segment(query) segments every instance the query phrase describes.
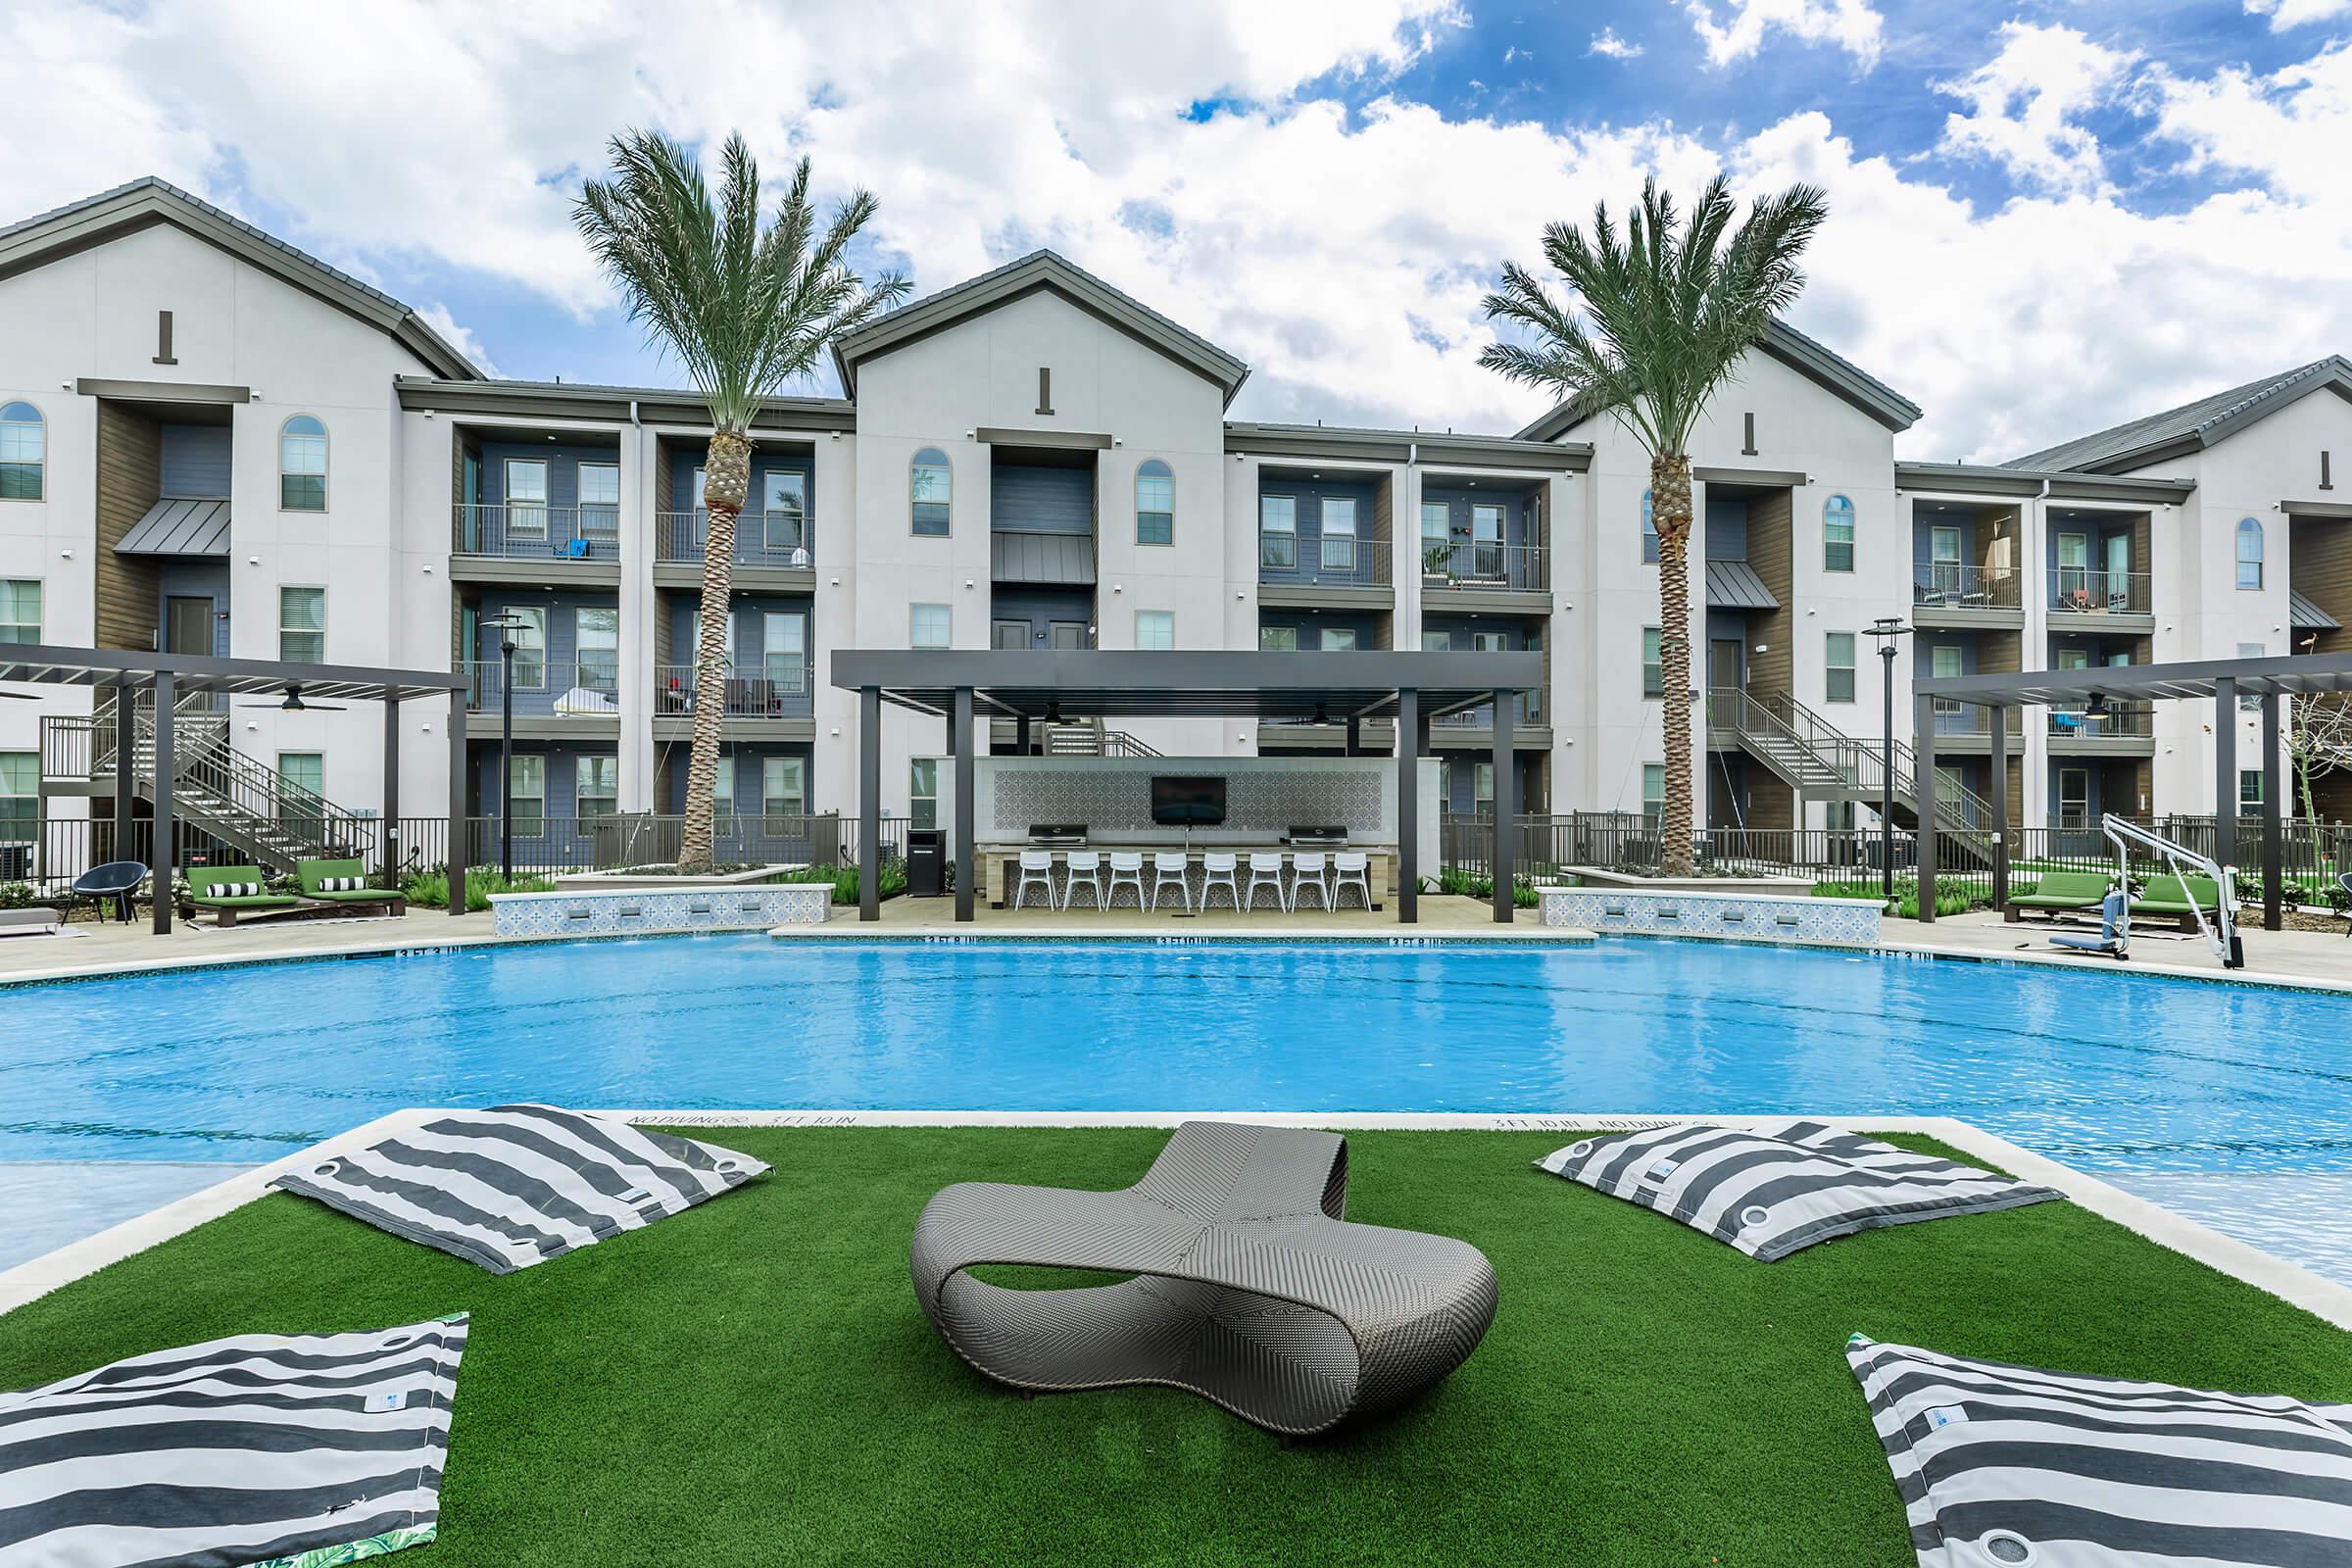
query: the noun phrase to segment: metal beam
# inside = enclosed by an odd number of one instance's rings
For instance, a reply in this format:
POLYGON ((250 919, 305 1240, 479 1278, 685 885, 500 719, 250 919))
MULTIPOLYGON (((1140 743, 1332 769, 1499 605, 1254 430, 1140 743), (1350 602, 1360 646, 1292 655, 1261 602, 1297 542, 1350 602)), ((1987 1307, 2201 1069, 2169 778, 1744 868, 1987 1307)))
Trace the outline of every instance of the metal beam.
POLYGON ((113 858, 120 860, 132 858, 135 789, 135 703, 130 687, 118 686, 116 719, 115 844, 113 858))
POLYGON ((2263 923, 2266 930, 2277 931, 2282 929, 2281 908, 2282 890, 2280 709, 2285 699, 2275 695, 2262 698, 2262 745, 2263 792, 2261 815, 2262 865, 2265 882, 2263 923))
POLYGON ((2215 783, 2215 816, 2216 822, 2215 862, 2226 870, 2234 866, 2236 858, 2236 830, 2239 808, 2237 786, 2236 732, 2239 716, 2236 710, 2236 686, 2232 677, 2219 677, 2214 685, 2215 783))
POLYGON ((1934 699, 1925 694, 1915 697, 1915 789, 1917 866, 1917 919, 1924 924, 1935 922, 1935 877, 1938 848, 1936 843, 1934 699))
POLYGON ((1990 801, 1993 816, 1993 898, 1995 907, 2006 914, 2009 898, 2010 868, 2007 824, 2009 815, 2006 719, 2009 708, 1997 704, 1990 710, 1990 801))
POLYGON ((1498 687, 1494 693, 1493 752, 1494 786, 1493 910, 1494 923, 1513 923, 1515 908, 1512 877, 1517 819, 1515 759, 1512 747, 1517 691, 1498 687))
POLYGON ((859 920, 876 922, 880 917, 880 758, 881 697, 879 687, 865 686, 859 692, 859 826, 858 849, 859 882, 859 920))
POLYGON ((465 882, 468 864, 468 765, 466 736, 467 691, 461 689, 449 693, 450 714, 448 725, 449 770, 449 814, 445 859, 445 869, 448 883, 447 913, 457 917, 466 912, 465 882))
POLYGON ((153 763, 155 776, 153 828, 150 860, 153 933, 167 936, 172 928, 174 888, 174 752, 173 711, 177 694, 172 673, 159 670, 153 684, 154 719, 153 763))
POLYGON ((399 842, 400 801, 400 738, 401 707, 387 696, 383 709, 384 723, 382 819, 379 835, 381 870, 388 886, 397 887, 399 883, 401 846, 399 842))
POLYGON ((955 690, 953 709, 953 736, 955 755, 954 846, 956 871, 955 917, 960 923, 974 919, 974 885, 977 869, 973 849, 975 773, 973 752, 974 694, 971 687, 959 687, 955 690))
MULTIPOLYGON (((1417 923, 1418 868, 1418 762, 1423 747, 1405 743, 1397 748, 1398 882, 1397 893, 1399 923, 1417 923)), ((1408 688, 1398 692, 1398 726, 1400 736, 1418 736, 1426 745, 1427 723, 1419 714, 1418 692, 1408 688)))

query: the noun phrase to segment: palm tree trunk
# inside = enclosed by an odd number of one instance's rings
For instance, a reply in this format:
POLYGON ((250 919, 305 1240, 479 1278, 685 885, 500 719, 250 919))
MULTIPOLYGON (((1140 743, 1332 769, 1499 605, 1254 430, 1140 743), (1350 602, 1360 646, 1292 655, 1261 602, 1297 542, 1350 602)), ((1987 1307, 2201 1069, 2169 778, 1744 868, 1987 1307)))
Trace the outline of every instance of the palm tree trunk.
POLYGON ((730 672, 727 662, 733 546, 737 516, 748 494, 751 443, 742 435, 721 430, 711 437, 706 461, 705 501, 708 515, 699 634, 695 667, 691 753, 678 866, 684 869, 709 867, 713 861, 715 773, 721 741, 726 686, 730 672))
POLYGON ((1688 546, 1692 520, 1690 470, 1687 455, 1672 452, 1653 455, 1651 465, 1653 525, 1658 539, 1660 598, 1660 662, 1663 691, 1664 767, 1661 870, 1667 876, 1689 875, 1692 868, 1694 818, 1691 739, 1690 595, 1688 546))

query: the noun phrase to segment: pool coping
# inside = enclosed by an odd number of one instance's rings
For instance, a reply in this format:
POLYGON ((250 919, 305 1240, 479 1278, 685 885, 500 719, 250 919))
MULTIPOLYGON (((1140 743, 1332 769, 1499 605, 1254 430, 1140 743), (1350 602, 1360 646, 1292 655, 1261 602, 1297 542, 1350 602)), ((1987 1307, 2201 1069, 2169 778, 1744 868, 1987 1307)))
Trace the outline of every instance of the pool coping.
MULTIPOLYGON (((783 1109, 729 1111, 638 1107, 591 1112, 638 1123, 692 1127, 1171 1127, 1191 1118, 1347 1130, 1617 1131, 1701 1121, 1741 1128, 1780 1125, 1792 1119, 1791 1112, 1767 1116, 1625 1114, 1316 1113, 1250 1111, 1066 1112, 783 1109)), ((2347 1331, 2352 1331, 2352 1290, 1954 1117, 1805 1116, 1845 1131, 1911 1133, 1930 1137, 2025 1180, 2051 1187, 2080 1206, 2347 1331)), ((302 1165, 357 1150, 440 1112, 422 1107, 397 1110, 0 1273, 0 1315, 234 1210, 267 1194, 274 1177, 302 1165)))

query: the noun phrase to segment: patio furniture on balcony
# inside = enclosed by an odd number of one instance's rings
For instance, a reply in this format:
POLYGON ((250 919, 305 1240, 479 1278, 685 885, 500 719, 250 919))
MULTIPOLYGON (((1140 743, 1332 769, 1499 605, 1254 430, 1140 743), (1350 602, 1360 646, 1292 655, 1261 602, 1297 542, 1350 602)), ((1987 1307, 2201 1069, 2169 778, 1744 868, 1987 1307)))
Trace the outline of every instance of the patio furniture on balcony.
POLYGON ((1461 541, 1446 544, 1425 543, 1420 551, 1424 588, 1506 592, 1543 592, 1549 589, 1547 546, 1479 541, 1461 541))
POLYGON ((1990 567, 1952 562, 1915 562, 1912 603, 1917 607, 1964 611, 2020 610, 2017 571, 2008 567, 1990 567))
POLYGON ((452 554, 459 557, 534 561, 615 562, 618 558, 618 509, 594 506, 570 508, 519 503, 506 506, 456 505, 452 554))
POLYGON ((1158 1384, 1194 1394, 1263 1429, 1288 1436, 1309 1436, 1412 1400, 1468 1358, 1492 1323, 1497 1294, 1493 1267, 1478 1250, 1457 1240, 1346 1222, 1348 1146, 1338 1134, 1191 1121, 1181 1126, 1135 1187, 1109 1194, 970 1181, 943 1189, 925 1207, 913 1230, 908 1265, 919 1303, 942 1340, 980 1373, 1028 1394, 1158 1384), (998 1263, 1110 1271, 1133 1276, 1113 1285, 1020 1291, 977 1280, 970 1269, 998 1263))

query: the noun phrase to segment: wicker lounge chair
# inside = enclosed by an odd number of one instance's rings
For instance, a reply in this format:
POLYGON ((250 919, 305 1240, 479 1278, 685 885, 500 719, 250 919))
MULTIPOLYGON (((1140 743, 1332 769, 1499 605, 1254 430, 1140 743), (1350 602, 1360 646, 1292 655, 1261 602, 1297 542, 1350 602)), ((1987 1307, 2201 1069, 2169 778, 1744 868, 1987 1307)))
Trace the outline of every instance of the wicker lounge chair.
POLYGON ((933 1198, 915 1226, 909 1260, 917 1297, 935 1328, 978 1371, 1029 1394, 1159 1384, 1191 1392, 1262 1428, 1289 1437, 1315 1434, 1410 1399, 1446 1376, 1479 1345, 1496 1308, 1496 1281, 1486 1256, 1462 1241, 1346 1222, 1347 1142, 1330 1133, 1195 1121, 1182 1125, 1136 1186, 1108 1193, 979 1183, 952 1185, 933 1198), (1105 1286, 1024 1292, 979 1281, 966 1271, 995 1263, 1112 1271, 1137 1277, 1105 1286))

